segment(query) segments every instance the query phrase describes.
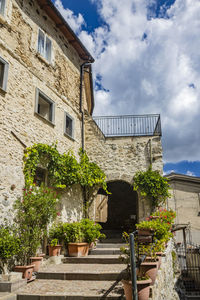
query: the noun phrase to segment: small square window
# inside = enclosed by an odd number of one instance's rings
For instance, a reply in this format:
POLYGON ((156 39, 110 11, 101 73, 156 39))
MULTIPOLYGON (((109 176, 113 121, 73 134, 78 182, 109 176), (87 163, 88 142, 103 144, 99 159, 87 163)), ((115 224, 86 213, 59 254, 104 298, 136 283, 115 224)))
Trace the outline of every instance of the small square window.
POLYGON ((74 120, 70 115, 65 112, 65 117, 64 128, 64 132, 66 135, 72 137, 70 138, 74 138, 74 120))
POLYGON ((0 15, 4 15, 5 7, 5 0, 0 0, 0 15))
POLYGON ((36 91, 36 101, 35 112, 45 119, 51 122, 52 123, 54 123, 55 108, 55 104, 51 99, 38 89, 36 91))
POLYGON ((51 58, 52 44, 51 40, 47 37, 45 33, 39 29, 38 38, 38 52, 49 62, 51 62, 51 58))
POLYGON ((5 91, 6 91, 7 85, 8 70, 8 66, 9 66, 7 62, 0 57, 0 88, 5 91))

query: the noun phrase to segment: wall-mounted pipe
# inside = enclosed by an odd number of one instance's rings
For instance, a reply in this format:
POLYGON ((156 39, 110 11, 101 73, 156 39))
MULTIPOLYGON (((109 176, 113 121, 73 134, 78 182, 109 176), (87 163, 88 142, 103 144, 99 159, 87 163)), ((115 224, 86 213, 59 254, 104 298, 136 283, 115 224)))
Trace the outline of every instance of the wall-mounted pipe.
POLYGON ((90 65, 90 63, 88 62, 83 62, 85 63, 81 64, 80 69, 80 105, 81 121, 81 127, 82 125, 81 131, 82 147, 83 152, 85 149, 85 145, 84 138, 85 140, 84 124, 84 115, 83 98, 83 81, 84 69, 86 65, 90 65))

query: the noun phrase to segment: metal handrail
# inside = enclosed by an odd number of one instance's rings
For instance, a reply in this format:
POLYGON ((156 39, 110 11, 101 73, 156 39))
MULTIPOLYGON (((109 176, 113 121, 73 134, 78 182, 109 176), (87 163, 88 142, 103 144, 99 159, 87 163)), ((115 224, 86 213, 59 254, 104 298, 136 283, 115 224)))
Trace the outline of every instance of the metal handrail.
MULTIPOLYGON (((138 258, 138 265, 136 264, 135 255, 135 235, 139 234, 138 233, 138 230, 135 231, 129 234, 130 248, 130 262, 131 272, 132 290, 132 300, 138 300, 137 283, 136 267, 137 268, 139 268, 141 263, 145 260, 146 256, 144 253, 140 260, 138 258)), ((151 251, 155 243, 153 243, 154 239, 154 233, 152 236, 152 242, 151 251)))
POLYGON ((94 116, 93 119, 99 128, 106 137, 125 136, 161 136, 161 124, 160 115, 158 114, 153 114, 149 115, 131 115, 109 116, 94 116))

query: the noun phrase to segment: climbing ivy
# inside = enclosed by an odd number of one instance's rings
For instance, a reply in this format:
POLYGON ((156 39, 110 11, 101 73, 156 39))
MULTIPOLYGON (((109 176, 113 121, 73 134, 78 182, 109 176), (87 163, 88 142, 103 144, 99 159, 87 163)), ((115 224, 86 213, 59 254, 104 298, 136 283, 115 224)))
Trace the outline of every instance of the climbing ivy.
POLYGON ((37 167, 41 166, 47 169, 48 173, 49 184, 53 187, 58 188, 63 188, 70 187, 74 184, 79 184, 83 187, 93 187, 98 185, 103 187, 107 192, 106 178, 105 174, 96 163, 90 162, 86 152, 80 149, 79 154, 80 162, 77 161, 75 156, 71 150, 64 154, 60 154, 58 150, 56 144, 50 145, 44 144, 38 143, 40 144, 35 144, 31 147, 27 148, 24 155, 24 165, 25 185, 30 187, 33 183, 36 172, 37 167))
POLYGON ((158 206, 165 202, 168 197, 170 197, 169 186, 168 182, 166 178, 160 175, 161 174, 157 171, 153 171, 150 167, 147 171, 140 171, 135 174, 134 178, 133 189, 140 192, 142 196, 145 196, 151 200, 153 208, 154 207, 158 206))

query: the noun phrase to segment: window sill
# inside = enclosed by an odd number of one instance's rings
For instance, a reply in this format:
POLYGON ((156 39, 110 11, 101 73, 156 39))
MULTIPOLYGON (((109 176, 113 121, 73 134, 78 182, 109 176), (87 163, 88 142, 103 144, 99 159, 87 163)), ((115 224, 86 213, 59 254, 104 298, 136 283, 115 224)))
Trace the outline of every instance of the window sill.
POLYGON ((64 135, 68 138, 75 142, 75 139, 71 136, 69 135, 65 132, 64 131, 64 135))
POLYGON ((37 117, 49 125, 52 125, 50 126, 55 127, 55 123, 54 123, 40 115, 40 114, 36 112, 34 113, 36 117, 37 117))
POLYGON ((40 60, 48 66, 50 66, 48 67, 52 66, 52 63, 48 61, 38 52, 37 51, 36 55, 38 58, 40 60))

